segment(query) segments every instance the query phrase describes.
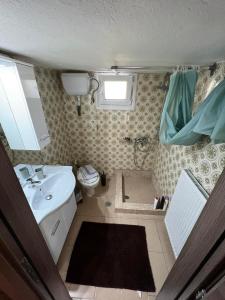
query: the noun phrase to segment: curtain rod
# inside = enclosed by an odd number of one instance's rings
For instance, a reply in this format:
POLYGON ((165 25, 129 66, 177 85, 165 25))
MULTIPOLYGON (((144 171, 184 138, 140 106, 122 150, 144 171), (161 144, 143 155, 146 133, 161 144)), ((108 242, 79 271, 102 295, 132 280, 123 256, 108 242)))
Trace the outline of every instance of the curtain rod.
MULTIPOLYGON (((175 66, 111 66, 111 70, 116 71, 123 71, 127 70, 132 71, 143 71, 162 72, 171 72, 178 69, 179 65, 175 66)), ((190 69, 194 67, 201 70, 210 70, 212 66, 208 65, 199 66, 197 65, 180 65, 181 67, 190 68, 190 69)))

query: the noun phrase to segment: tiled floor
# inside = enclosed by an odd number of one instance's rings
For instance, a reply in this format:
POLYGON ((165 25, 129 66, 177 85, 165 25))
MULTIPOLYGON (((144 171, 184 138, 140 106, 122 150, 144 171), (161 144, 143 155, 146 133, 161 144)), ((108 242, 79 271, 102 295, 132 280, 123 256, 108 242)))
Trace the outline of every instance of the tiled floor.
POLYGON ((83 203, 78 205, 78 209, 73 222, 58 263, 59 271, 64 281, 65 279, 70 257, 78 232, 82 222, 85 221, 101 222, 123 224, 132 224, 145 226, 146 230, 148 248, 150 261, 153 273, 155 284, 157 289, 156 293, 139 293, 136 291, 116 289, 101 288, 95 287, 70 284, 66 284, 72 298, 76 299, 115 300, 134 300, 138 299, 149 300, 153 300, 161 287, 174 262, 174 258, 163 221, 163 218, 160 216, 119 213, 114 211, 115 187, 115 177, 112 177, 106 187, 98 187, 95 197, 84 199, 83 203), (104 203, 109 201, 113 204, 108 208, 104 203))

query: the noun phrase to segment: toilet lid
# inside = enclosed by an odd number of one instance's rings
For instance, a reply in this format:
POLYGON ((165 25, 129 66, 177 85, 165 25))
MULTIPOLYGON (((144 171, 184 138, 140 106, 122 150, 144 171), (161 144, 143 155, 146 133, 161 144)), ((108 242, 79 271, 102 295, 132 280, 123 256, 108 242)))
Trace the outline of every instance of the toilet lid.
POLYGON ((98 172, 90 165, 87 165, 80 167, 77 174, 78 179, 81 183, 83 182, 89 184, 94 183, 98 180, 99 176, 98 172))

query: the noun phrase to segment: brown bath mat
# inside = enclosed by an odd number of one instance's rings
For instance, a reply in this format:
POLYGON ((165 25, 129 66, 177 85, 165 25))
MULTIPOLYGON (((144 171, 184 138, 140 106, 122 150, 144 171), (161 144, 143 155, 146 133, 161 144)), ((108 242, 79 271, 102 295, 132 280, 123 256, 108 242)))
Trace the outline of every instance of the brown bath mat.
POLYGON ((145 230, 144 226, 129 225, 111 224, 87 222, 83 222, 73 249, 67 273, 66 282, 101 287, 120 288, 143 291, 154 292, 155 287, 148 255, 145 230))

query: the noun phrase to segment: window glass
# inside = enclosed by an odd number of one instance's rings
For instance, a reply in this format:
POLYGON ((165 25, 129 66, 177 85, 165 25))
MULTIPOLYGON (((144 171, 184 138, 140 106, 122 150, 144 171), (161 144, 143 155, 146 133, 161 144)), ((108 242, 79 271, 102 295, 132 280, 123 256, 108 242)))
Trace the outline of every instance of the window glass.
POLYGON ((97 109, 114 110, 134 110, 135 106, 136 94, 137 74, 119 74, 111 73, 103 74, 97 74, 97 80, 99 81, 100 87, 96 95, 96 105, 97 109))
POLYGON ((111 99, 118 100, 123 100, 127 98, 127 81, 104 81, 104 87, 105 99, 108 100, 113 100, 111 99))

